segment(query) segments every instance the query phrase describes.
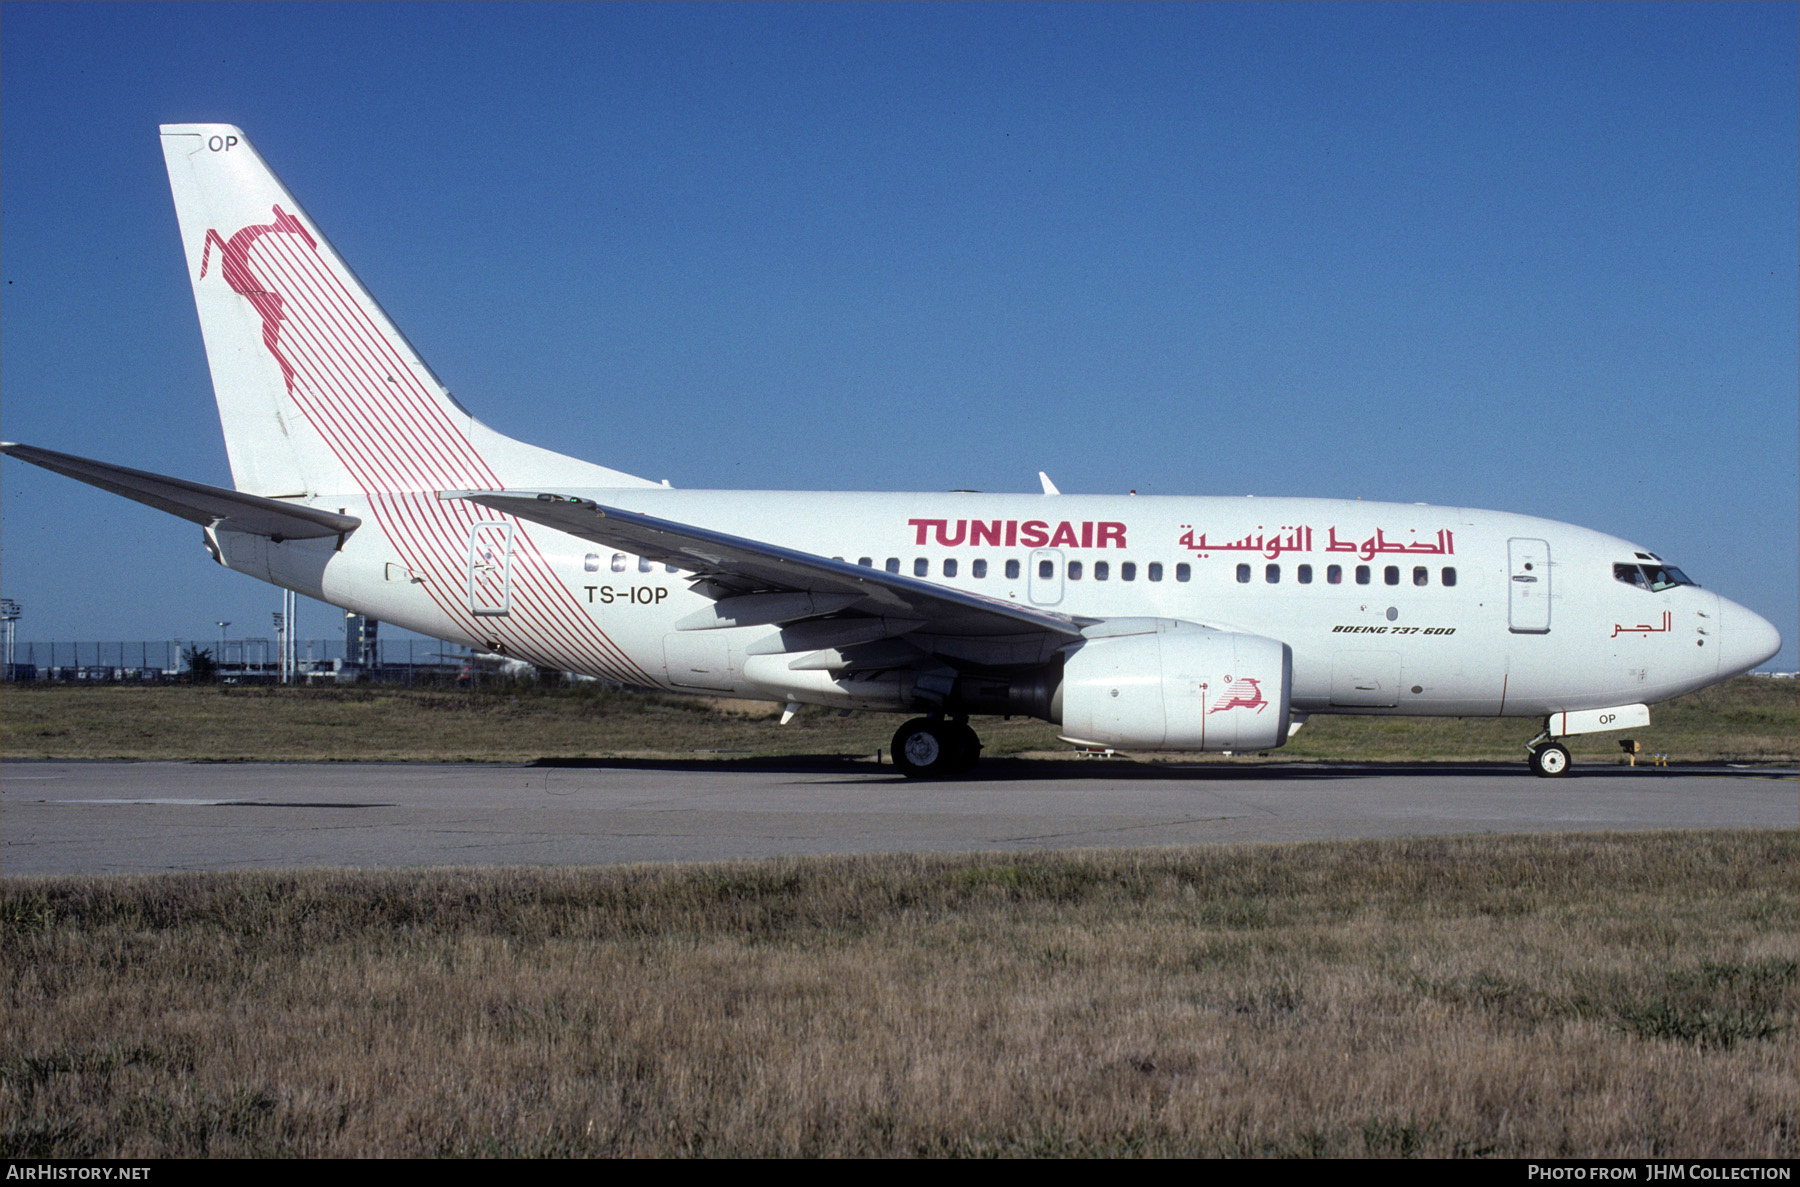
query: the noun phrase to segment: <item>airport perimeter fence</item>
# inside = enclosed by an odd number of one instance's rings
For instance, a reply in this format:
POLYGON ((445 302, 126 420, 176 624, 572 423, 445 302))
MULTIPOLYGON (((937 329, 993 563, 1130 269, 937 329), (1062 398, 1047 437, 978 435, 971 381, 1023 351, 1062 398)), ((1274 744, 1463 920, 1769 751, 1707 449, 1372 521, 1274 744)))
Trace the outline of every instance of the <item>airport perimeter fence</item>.
MULTIPOLYGON (((197 649, 217 666, 212 678, 225 683, 275 684, 281 681, 280 643, 273 639, 184 640, 179 638, 153 641, 18 641, 3 674, 5 680, 111 683, 173 682, 191 679, 189 650, 197 649)), ((299 683, 371 681, 377 683, 449 683, 468 679, 478 666, 470 648, 433 640, 379 640, 366 648, 374 654, 350 657, 344 638, 296 640, 297 662, 292 681, 299 683)))

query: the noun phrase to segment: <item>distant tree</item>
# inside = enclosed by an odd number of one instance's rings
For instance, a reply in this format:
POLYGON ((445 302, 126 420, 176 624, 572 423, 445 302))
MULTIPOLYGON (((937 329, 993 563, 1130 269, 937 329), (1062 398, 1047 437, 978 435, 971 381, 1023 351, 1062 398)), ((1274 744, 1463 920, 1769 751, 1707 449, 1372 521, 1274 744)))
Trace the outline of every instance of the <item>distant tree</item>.
POLYGON ((194 645, 189 647, 182 653, 187 666, 187 680, 192 683, 210 683, 216 681, 219 666, 210 649, 194 645))

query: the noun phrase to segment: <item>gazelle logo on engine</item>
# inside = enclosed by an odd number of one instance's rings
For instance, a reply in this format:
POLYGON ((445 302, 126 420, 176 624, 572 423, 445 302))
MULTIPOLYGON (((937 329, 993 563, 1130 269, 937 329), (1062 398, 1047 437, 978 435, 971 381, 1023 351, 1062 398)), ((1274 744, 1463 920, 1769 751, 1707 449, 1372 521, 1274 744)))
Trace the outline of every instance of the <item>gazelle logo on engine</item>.
POLYGON ((1208 715, 1236 708, 1254 708, 1258 714, 1269 704, 1260 689, 1260 680, 1245 677, 1234 682, 1228 674, 1225 678, 1227 685, 1221 695, 1221 700, 1207 711, 1208 715))

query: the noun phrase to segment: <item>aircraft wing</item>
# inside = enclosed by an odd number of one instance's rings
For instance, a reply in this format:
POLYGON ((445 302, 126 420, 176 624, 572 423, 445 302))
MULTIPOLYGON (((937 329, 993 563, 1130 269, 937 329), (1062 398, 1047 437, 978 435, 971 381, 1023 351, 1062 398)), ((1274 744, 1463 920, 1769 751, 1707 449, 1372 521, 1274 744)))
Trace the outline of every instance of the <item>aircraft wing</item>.
POLYGON ((859 613, 921 620, 920 631, 933 635, 996 636, 1041 632, 1077 640, 1088 621, 867 567, 600 504, 589 499, 549 493, 517 491, 445 491, 438 497, 463 499, 608 547, 685 569, 731 595, 784 591, 829 595, 856 595, 853 603, 836 602, 859 613))
POLYGON ((115 465, 55 451, 13 443, 0 443, 0 452, 208 527, 270 537, 276 541, 344 535, 361 525, 360 519, 223 488, 115 465))

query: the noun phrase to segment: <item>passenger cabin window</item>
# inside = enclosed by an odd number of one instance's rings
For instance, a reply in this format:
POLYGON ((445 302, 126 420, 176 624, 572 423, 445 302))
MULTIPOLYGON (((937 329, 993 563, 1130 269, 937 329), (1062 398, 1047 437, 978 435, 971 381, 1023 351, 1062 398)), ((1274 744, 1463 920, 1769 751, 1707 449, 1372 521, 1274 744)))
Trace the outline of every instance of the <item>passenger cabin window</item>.
POLYGON ((1067 575, 1069 580, 1081 580, 1083 573, 1083 563, 1080 561, 1070 561, 1067 567, 1067 575))
POLYGON ((598 572, 601 566, 601 558, 599 554, 593 553, 585 554, 583 565, 584 571, 589 573, 598 572))
POLYGON ((1265 568, 1265 582, 1269 584, 1276 584, 1280 582, 1281 578, 1281 569, 1279 564, 1268 564, 1265 568))
POLYGON ((1386 585, 1393 586, 1400 584, 1400 571, 1398 566, 1389 565, 1384 567, 1384 581, 1386 585))
POLYGON ((1163 579, 1163 565, 1159 562, 1152 562, 1147 565, 1147 579, 1152 582, 1161 582, 1163 579))
POLYGON ((891 557, 886 559, 885 566, 886 571, 892 574, 899 574, 900 570, 900 559, 896 557, 891 557))
POLYGON ((1019 561, 1015 559, 1010 559, 1005 562, 1005 566, 1004 570, 1006 578, 1011 579, 1015 579, 1019 578, 1021 570, 1021 566, 1019 561))
POLYGON ((1122 562, 1120 568, 1120 577, 1122 581, 1130 582, 1135 580, 1137 565, 1133 562, 1122 562))
POLYGON ((928 558, 915 558, 913 570, 915 576, 922 577, 928 576, 929 572, 929 563, 928 558))
POLYGON ((617 573, 624 573, 627 569, 627 558, 625 554, 621 553, 615 553, 612 558, 610 565, 611 571, 617 573))
POLYGON ((858 559, 857 564, 863 567, 873 567, 873 562, 871 557, 864 556, 858 559))
POLYGON ((945 578, 953 578, 957 576, 958 570, 958 561, 952 558, 948 558, 943 561, 942 568, 942 573, 945 578))
POLYGON ((984 559, 977 559, 972 562, 971 573, 972 577, 976 579, 985 579, 987 575, 988 562, 984 559))
POLYGON ((1246 563, 1241 563, 1236 566, 1236 581, 1241 584, 1248 584, 1251 580, 1251 566, 1246 563))
POLYGON ((638 571, 642 573, 649 573, 653 571, 653 563, 648 557, 640 557, 638 561, 638 571))
POLYGON ((1333 564, 1327 567, 1327 583, 1335 585, 1342 583, 1343 573, 1342 566, 1333 564))
POLYGON ((1175 571, 1175 578, 1177 582, 1188 582, 1191 577, 1191 566, 1186 563, 1177 563, 1175 571))
POLYGON ((1369 566, 1365 565, 1358 565, 1355 571, 1355 582, 1359 585, 1366 585, 1370 584, 1371 578, 1371 570, 1369 566))
POLYGON ((1296 579, 1299 584, 1308 584, 1312 583, 1313 577, 1313 569, 1311 565, 1307 564, 1302 564, 1297 566, 1296 571, 1296 579))
POLYGON ((1052 561, 1046 559, 1039 562, 1038 574, 1040 579, 1051 579, 1054 575, 1054 565, 1052 561))
POLYGON ((1427 568, 1422 566, 1415 566, 1413 570, 1412 579, 1415 586, 1422 587, 1428 585, 1429 579, 1429 573, 1427 568))
POLYGON ((1097 561, 1094 565, 1093 578, 1097 581, 1105 581, 1109 579, 1110 573, 1110 567, 1109 562, 1103 561, 1097 561))
POLYGON ((1444 567, 1441 571, 1441 581, 1444 586, 1449 587, 1455 587, 1457 580, 1457 573, 1455 567, 1444 567))

